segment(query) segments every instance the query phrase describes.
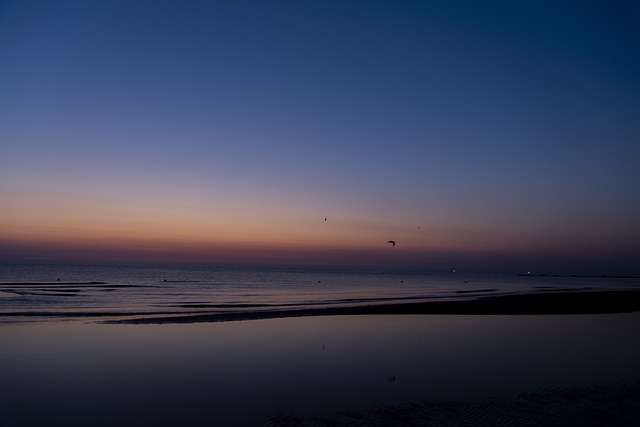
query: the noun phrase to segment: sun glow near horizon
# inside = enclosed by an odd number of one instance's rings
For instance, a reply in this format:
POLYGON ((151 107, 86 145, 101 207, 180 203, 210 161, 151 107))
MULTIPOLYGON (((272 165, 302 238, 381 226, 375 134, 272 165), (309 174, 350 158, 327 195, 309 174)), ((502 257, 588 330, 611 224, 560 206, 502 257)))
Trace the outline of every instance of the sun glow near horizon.
POLYGON ((465 264, 500 270, 504 264, 535 270, 536 259, 551 267, 565 262, 588 268, 635 270, 640 263, 640 203, 635 195, 640 181, 637 108, 640 55, 636 55, 639 26, 632 21, 634 5, 557 7, 554 2, 516 3, 407 4, 358 2, 348 4, 320 2, 246 5, 241 2, 163 3, 150 14, 144 2, 116 0, 100 5, 42 0, 37 8, 18 1, 0 3, 0 53, 12 66, 0 72, 0 262, 47 259, 171 261, 281 263, 435 267, 465 264), (399 242, 394 248, 384 246, 389 239, 399 242))
POLYGON ((401 223, 370 216, 348 215, 323 216, 308 212, 299 216, 288 214, 284 208, 269 211, 258 206, 252 211, 229 211, 225 214, 180 209, 156 204, 145 208, 109 207, 110 202, 84 209, 74 206, 63 209, 28 211, 14 210, 11 216, 5 215, 4 228, 0 228, 0 257, 6 262, 104 262, 186 264, 192 263, 219 264, 337 266, 341 267, 450 269, 463 267, 482 269, 485 261, 489 270, 504 261, 506 269, 527 269, 527 259, 534 265, 544 263, 569 251, 593 259, 593 250, 588 243, 576 248, 576 240, 552 243, 548 236, 515 235, 466 229, 442 222, 436 227, 432 221, 401 223), (399 242, 393 247, 385 243, 391 239, 399 242))
POLYGON ((589 229, 589 223, 549 216, 545 224, 541 215, 534 218, 513 213, 513 207, 498 214, 489 211, 464 209, 464 198, 457 206, 441 201, 431 207, 432 199, 422 203, 368 199, 339 200, 263 189, 249 189, 229 183, 223 193, 198 187, 178 187, 134 184, 120 187, 98 187, 89 180, 62 188, 41 186, 24 187, 4 199, 0 225, 0 258, 5 262, 48 260, 71 262, 75 259, 84 261, 190 263, 285 264, 428 268, 451 268, 469 262, 479 268, 481 264, 470 259, 488 260, 500 270, 499 258, 520 258, 519 265, 527 269, 525 259, 551 258, 571 256, 593 259, 603 247, 611 254, 621 254, 625 261, 634 250, 632 234, 617 232, 613 222, 611 230, 589 229), (396 240, 398 245, 392 248, 385 245, 388 240, 396 240))

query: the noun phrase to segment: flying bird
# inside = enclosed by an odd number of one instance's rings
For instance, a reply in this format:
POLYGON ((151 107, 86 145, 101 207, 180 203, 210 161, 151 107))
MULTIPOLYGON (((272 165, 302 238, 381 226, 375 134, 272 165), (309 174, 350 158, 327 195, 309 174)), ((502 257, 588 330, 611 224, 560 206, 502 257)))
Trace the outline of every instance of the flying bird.
POLYGON ((390 240, 386 242, 388 243, 386 244, 391 244, 393 246, 397 245, 396 244, 396 242, 392 240, 390 240))

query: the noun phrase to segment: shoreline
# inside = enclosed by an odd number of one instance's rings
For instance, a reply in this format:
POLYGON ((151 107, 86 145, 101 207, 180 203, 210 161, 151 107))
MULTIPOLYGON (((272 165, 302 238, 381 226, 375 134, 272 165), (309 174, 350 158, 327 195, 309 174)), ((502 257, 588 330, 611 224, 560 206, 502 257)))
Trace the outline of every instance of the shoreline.
POLYGON ((607 314, 624 313, 640 311, 640 289, 636 290, 553 292, 482 297, 470 300, 389 303, 372 305, 341 307, 310 308, 244 312, 227 312, 188 314, 175 314, 158 317, 142 317, 104 321, 99 323, 112 324, 158 324, 220 322, 318 316, 355 315, 533 315, 607 314))

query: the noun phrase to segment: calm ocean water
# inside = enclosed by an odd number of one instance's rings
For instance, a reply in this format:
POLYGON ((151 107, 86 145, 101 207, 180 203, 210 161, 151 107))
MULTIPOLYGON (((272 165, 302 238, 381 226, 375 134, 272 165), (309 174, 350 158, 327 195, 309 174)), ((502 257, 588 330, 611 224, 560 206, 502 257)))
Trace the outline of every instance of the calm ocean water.
POLYGON ((112 319, 125 317, 193 313, 269 310, 370 304, 407 301, 474 298, 479 296, 548 291, 616 289, 627 289, 640 286, 640 278, 536 276, 532 275, 449 272, 406 272, 306 269, 233 268, 186 268, 23 265, 0 265, 0 322, 46 321, 76 318, 112 319))

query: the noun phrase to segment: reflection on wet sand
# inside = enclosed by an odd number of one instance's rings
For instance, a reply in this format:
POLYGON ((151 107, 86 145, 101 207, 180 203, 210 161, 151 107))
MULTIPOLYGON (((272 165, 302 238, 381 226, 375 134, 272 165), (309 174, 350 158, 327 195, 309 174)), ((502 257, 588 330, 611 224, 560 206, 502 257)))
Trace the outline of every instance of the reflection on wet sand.
MULTIPOLYGON (((338 412, 363 415, 379 408, 405 408, 412 402, 444 402, 460 412, 470 408, 464 405, 483 405, 499 396, 514 396, 561 388, 579 397, 582 389, 603 388, 619 390, 625 398, 634 399, 633 389, 620 388, 620 384, 640 381, 639 313, 622 314, 558 316, 442 316, 438 315, 356 316, 326 316, 215 323, 140 325, 114 325, 61 322, 0 325, 0 380, 0 425, 164 425, 210 424, 232 426, 263 425, 285 419, 314 419, 338 412)), ((602 395, 604 406, 609 399, 602 395)))

